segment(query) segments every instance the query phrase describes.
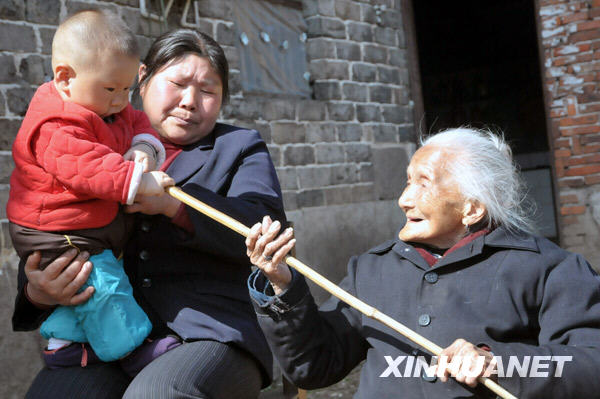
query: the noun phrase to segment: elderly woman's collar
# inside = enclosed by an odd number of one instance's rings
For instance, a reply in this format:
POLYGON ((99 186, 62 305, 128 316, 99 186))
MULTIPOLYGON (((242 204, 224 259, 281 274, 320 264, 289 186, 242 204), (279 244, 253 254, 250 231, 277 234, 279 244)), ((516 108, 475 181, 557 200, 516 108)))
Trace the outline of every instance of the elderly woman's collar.
POLYGON ((539 252, 539 248, 534 236, 525 233, 519 234, 515 234, 508 232, 504 227, 499 227, 492 231, 492 232, 485 236, 484 244, 488 246, 519 249, 528 250, 536 252, 539 252))

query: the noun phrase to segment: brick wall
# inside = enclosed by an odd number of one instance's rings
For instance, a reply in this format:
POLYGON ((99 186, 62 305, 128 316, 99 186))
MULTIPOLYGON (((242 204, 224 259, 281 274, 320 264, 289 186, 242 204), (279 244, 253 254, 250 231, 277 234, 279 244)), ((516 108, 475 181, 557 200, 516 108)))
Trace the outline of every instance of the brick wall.
MULTIPOLYGON (((302 0, 302 12, 307 28, 306 46, 312 90, 312 98, 263 96, 243 92, 240 80, 240 60, 236 48, 237 34, 232 17, 233 0, 199 0, 199 29, 213 36, 225 49, 231 68, 231 101, 223 108, 221 120, 258 130, 267 143, 281 182, 288 218, 294 222, 298 239, 297 256, 336 281, 342 277, 348 257, 390 237, 403 221, 395 202, 403 184, 403 171, 414 148, 413 138, 412 105, 408 89, 407 55, 399 0, 302 0)), ((51 79, 51 42, 57 23, 73 12, 85 8, 109 8, 121 15, 137 34, 144 50, 165 29, 178 27, 184 1, 175 2, 167 25, 140 16, 139 0, 96 1, 90 0, 0 0, 0 228, 0 277, 3 285, 0 296, 0 317, 4 320, 0 332, 0 370, 0 397, 23 397, 26 388, 41 365, 38 350, 43 344, 37 333, 12 333, 9 322, 16 285, 17 261, 8 236, 5 210, 9 179, 13 166, 10 153, 11 146, 30 99, 37 86, 51 79)), ((326 294, 316 289, 317 296, 322 299, 326 294)), ((147 1, 155 6, 158 1, 147 1)))
POLYGON ((555 0, 539 0, 539 11, 545 70, 545 84, 549 101, 552 138, 559 195, 562 245, 567 249, 585 254, 593 265, 600 267, 600 169, 600 0, 571 1, 555 0))

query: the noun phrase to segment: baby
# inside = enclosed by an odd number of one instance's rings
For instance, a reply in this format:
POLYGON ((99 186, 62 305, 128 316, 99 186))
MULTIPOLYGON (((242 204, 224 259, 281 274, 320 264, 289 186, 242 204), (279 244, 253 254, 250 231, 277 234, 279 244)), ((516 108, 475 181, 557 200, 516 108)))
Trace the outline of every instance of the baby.
POLYGON ((56 308, 42 325, 41 334, 49 340, 48 351, 52 352, 75 342, 88 342, 102 361, 111 361, 121 358, 141 344, 152 329, 149 319, 133 298, 132 288, 124 271, 120 256, 130 228, 130 218, 120 210, 120 204, 132 204, 137 195, 158 195, 174 182, 167 174, 154 170, 163 162, 165 151, 144 113, 133 109, 128 100, 139 66, 139 52, 135 36, 118 16, 104 11, 82 11, 69 18, 58 27, 52 43, 52 64, 54 79, 38 88, 31 102, 13 146, 14 169, 10 182, 10 194, 7 206, 11 237, 18 255, 23 258, 39 249, 42 255, 42 268, 70 247, 89 252, 94 266, 86 285, 95 286, 95 294, 85 303, 77 306, 56 308))

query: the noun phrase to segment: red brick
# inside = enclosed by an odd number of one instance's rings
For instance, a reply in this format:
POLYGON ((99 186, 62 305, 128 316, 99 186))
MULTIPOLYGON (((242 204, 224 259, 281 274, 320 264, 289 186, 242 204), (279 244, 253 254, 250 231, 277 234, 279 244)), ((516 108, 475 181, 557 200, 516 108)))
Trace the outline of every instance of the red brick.
POLYGON ((600 7, 600 0, 593 0, 592 3, 592 7, 600 7))
POLYGON ((561 195, 560 198, 560 202, 561 204, 570 203, 578 203, 579 201, 579 199, 577 195, 573 194, 569 194, 567 195, 561 195))
POLYGON ((572 138, 572 142, 571 149, 573 153, 574 154, 578 155, 582 153, 582 147, 580 143, 580 137, 578 136, 573 136, 572 138))
POLYGON ((598 120, 598 116, 594 114, 595 115, 586 115, 578 117, 572 117, 564 118, 560 119, 559 124, 561 126, 566 126, 587 125, 592 124, 597 122, 598 120))
POLYGON ((579 217, 575 216, 564 216, 561 218, 562 224, 567 225, 578 224, 579 222, 579 217))
MULTIPOLYGON (((553 53, 555 57, 566 55, 569 55, 590 51, 592 47, 592 43, 583 43, 575 46, 579 49, 575 52, 570 51, 566 54, 564 53, 566 46, 564 46, 558 47, 554 49, 553 53)), ((569 45, 570 48, 574 45, 569 45)))
POLYGON ((575 21, 579 21, 588 19, 589 15, 588 10, 581 12, 568 15, 564 16, 561 18, 562 22, 562 24, 567 24, 575 21))
POLYGON ((585 178, 585 184, 588 185, 600 184, 600 174, 596 175, 586 176, 585 178))
POLYGON ((563 129, 560 130, 562 136, 568 136, 580 134, 589 134, 600 133, 600 125, 593 125, 591 126, 581 126, 573 128, 563 129))
POLYGON ((590 74, 581 75, 577 76, 583 78, 584 82, 596 82, 597 80, 596 74, 595 73, 592 73, 590 74))
POLYGON ((586 210, 586 206, 562 206, 560 210, 561 215, 579 215, 585 213, 586 210))
POLYGON ((579 157, 574 157, 568 158, 567 163, 568 166, 581 165, 587 164, 600 163, 600 154, 590 154, 592 155, 588 155, 579 157))
POLYGON ((589 13, 590 13, 590 18, 594 19, 600 16, 600 8, 593 8, 595 9, 591 9, 589 13))
POLYGON ((577 95, 578 103, 591 103, 600 102, 600 93, 594 92, 590 92, 590 90, 594 90, 595 88, 594 86, 590 85, 591 88, 589 90, 586 85, 585 87, 584 85, 584 93, 582 94, 577 95))
POLYGON ((576 43, 582 41, 593 40, 599 38, 600 38, 600 30, 584 30, 586 31, 577 32, 570 35, 568 39, 569 43, 576 43))
POLYGON ((600 103, 596 104, 589 104, 581 105, 579 108, 580 112, 583 113, 587 113, 600 112, 600 103))
MULTIPOLYGON (((576 56, 576 62, 579 63, 588 62, 593 60, 594 54, 592 53, 584 53, 586 54, 581 54, 576 56)), ((598 36, 600 39, 600 34, 598 36)), ((600 30, 597 31, 600 33, 600 30)))
POLYGON ((600 152, 600 144, 598 145, 592 145, 584 146, 583 149, 583 153, 587 154, 590 153, 600 152))
POLYGON ((568 176, 583 176, 598 173, 600 173, 600 164, 598 165, 590 165, 570 168, 565 171, 565 175, 568 176))
POLYGON ((557 118, 562 117, 567 115, 567 111, 565 109, 561 108, 562 109, 552 109, 550 112, 550 117, 553 118, 557 118))
POLYGON ((577 112, 576 105, 577 107, 577 98, 573 96, 568 96, 565 101, 567 102, 567 110, 569 115, 572 116, 576 114, 577 112))
POLYGON ((572 155, 570 150, 568 149, 561 149, 559 150, 555 150, 554 152, 554 156, 557 158, 568 157, 572 155))
POLYGON ((555 148, 570 148, 571 146, 571 142, 569 138, 563 138, 555 140, 554 145, 555 148))
POLYGON ((575 178, 563 179, 559 180, 559 187, 564 187, 575 188, 582 187, 585 185, 584 178, 582 177, 579 177, 575 178))
POLYGON ((600 20, 592 20, 594 21, 590 21, 577 24, 577 31, 591 30, 594 29, 600 28, 600 20))
POLYGON ((585 145, 591 143, 600 143, 600 136, 592 135, 590 136, 583 136, 579 139, 581 139, 581 143, 585 145))
POLYGON ((555 66, 563 66, 576 61, 576 56, 572 55, 562 57, 554 58, 552 65, 555 66))

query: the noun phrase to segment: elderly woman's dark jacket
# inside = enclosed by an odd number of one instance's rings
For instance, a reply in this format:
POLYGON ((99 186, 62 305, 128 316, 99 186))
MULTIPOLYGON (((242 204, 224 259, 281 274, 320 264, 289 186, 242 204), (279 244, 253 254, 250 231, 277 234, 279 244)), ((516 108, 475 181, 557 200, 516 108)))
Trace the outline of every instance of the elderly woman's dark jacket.
MULTIPOLYGON (((195 233, 190 233, 162 215, 153 216, 139 215, 133 235, 126 247, 125 266, 134 290, 134 295, 153 323, 154 329, 151 337, 174 331, 185 340, 208 339, 232 343, 254 355, 263 367, 265 382, 269 380, 272 367, 272 356, 256 320, 245 283, 250 273, 250 263, 246 253, 244 237, 188 207, 187 211, 195 233)), ((213 132, 199 142, 185 147, 170 165, 166 171, 185 192, 249 226, 261 220, 264 215, 271 215, 274 219, 285 220, 279 183, 265 143, 257 132, 217 123, 213 132)), ((22 294, 25 277, 21 266, 18 295, 13 318, 14 330, 35 329, 47 315, 32 307, 22 294)))
MULTIPOLYGON (((549 377, 499 378, 500 384, 519 398, 591 398, 600 396, 600 284, 596 274, 582 257, 561 249, 546 239, 531 236, 516 237, 499 228, 450 253, 431 268, 412 246, 398 240, 387 242, 350 261, 347 275, 341 284, 344 289, 442 347, 448 346, 457 338, 489 346, 494 355, 502 357, 505 372, 510 355, 516 355, 520 365, 526 361, 525 356, 541 355, 539 372, 548 372, 549 377), (552 356, 572 356, 572 360, 563 362, 562 377, 555 377, 557 361, 550 361, 552 356)), ((249 279, 260 324, 286 375, 299 386, 312 389, 336 383, 365 358, 356 398, 448 398, 487 397, 491 392, 481 386, 471 389, 452 380, 446 383, 418 372, 407 364, 425 355, 415 344, 389 328, 365 316, 333 297, 318 310, 302 277, 296 273, 289 289, 279 296, 265 296, 265 276, 257 273, 249 279)), ((529 360, 529 372, 534 361, 532 356, 529 360)))

